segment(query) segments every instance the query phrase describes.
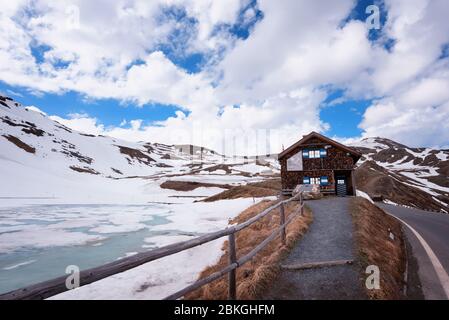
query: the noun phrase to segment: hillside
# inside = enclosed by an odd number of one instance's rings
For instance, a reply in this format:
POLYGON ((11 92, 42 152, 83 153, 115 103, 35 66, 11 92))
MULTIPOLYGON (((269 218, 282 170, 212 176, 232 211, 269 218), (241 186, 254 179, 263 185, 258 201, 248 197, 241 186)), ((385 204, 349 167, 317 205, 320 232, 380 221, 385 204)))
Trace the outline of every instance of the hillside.
POLYGON ((449 212, 449 150, 442 150, 427 148, 412 148, 384 138, 368 138, 352 145, 364 155, 359 162, 356 172, 356 187, 372 196, 382 196, 384 201, 434 211, 449 212))
POLYGON ((41 198, 52 198, 54 202, 105 202, 109 203, 159 201, 168 201, 168 193, 175 191, 159 188, 160 185, 168 180, 191 181, 199 183, 192 191, 205 196, 224 190, 220 185, 233 185, 261 181, 263 177, 275 175, 278 170, 277 161, 270 157, 262 161, 240 157, 226 157, 206 148, 186 145, 168 145, 147 142, 133 143, 105 136, 95 136, 75 131, 51 119, 34 108, 28 108, 8 97, 0 96, 0 173, 3 179, 10 183, 2 183, 0 189, 0 197, 3 201, 22 198, 32 199, 41 198), (202 187, 201 182, 210 190, 194 190, 202 187))

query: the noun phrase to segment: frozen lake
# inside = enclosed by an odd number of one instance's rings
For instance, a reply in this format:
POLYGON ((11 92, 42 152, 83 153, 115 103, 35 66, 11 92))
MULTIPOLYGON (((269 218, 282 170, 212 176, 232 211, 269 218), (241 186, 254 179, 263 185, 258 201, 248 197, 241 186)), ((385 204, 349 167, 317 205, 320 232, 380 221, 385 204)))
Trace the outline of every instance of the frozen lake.
MULTIPOLYGON (((31 205, 7 208, 0 208, 0 293, 64 275, 67 265, 77 265, 81 270, 100 265, 132 254, 176 242, 186 240, 206 232, 214 231, 227 226, 228 220, 253 203, 250 199, 221 200, 213 203, 191 203, 164 205, 93 205, 85 204, 31 205)), ((113 282, 118 284, 121 279, 129 286, 128 290, 120 285, 123 296, 107 293, 102 298, 160 298, 165 294, 164 290, 153 290, 139 291, 139 285, 146 282, 163 287, 167 285, 172 290, 194 281, 199 271, 209 264, 214 263, 221 254, 220 250, 223 240, 209 246, 203 246, 169 257, 145 265, 145 273, 132 276, 133 282, 119 277, 113 282), (191 269, 187 270, 182 264, 187 259, 195 259, 191 269)), ((87 298, 96 284, 91 284, 68 293, 70 298, 87 298), (78 290, 84 290, 79 296, 71 296, 78 290)), ((95 293, 95 297, 101 298, 101 293, 95 293)), ((132 273, 139 272, 137 267, 132 273)))
POLYGON ((150 242, 151 236, 172 235, 195 235, 177 230, 152 230, 154 226, 170 224, 170 220, 166 218, 170 211, 160 206, 137 205, 132 206, 114 205, 40 205, 21 208, 0 209, 0 292, 5 292, 34 283, 60 276, 65 274, 65 268, 69 265, 76 265, 84 269, 104 264, 133 253, 148 249, 158 244, 150 242), (123 215, 127 217, 121 219, 123 215))

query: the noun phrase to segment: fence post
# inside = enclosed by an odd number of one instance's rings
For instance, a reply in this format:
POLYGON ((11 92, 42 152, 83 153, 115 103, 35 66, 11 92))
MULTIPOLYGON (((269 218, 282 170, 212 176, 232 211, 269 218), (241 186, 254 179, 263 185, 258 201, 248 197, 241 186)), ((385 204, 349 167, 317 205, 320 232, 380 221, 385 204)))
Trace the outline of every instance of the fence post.
POLYGON ((286 243, 286 227, 284 226, 285 222, 285 212, 284 205, 285 204, 281 203, 280 208, 280 223, 282 227, 281 234, 281 240, 283 245, 287 244, 286 243))
POLYGON ((301 205, 300 211, 300 215, 303 216, 304 214, 304 206, 303 195, 304 194, 300 193, 300 207, 301 205))
MULTIPOLYGON (((236 269, 234 269, 229 272, 228 277, 228 299, 231 300, 236 300, 236 269)), ((237 262, 236 252, 235 239, 235 235, 236 234, 232 233, 228 235, 229 251, 229 263, 232 264, 237 262)))

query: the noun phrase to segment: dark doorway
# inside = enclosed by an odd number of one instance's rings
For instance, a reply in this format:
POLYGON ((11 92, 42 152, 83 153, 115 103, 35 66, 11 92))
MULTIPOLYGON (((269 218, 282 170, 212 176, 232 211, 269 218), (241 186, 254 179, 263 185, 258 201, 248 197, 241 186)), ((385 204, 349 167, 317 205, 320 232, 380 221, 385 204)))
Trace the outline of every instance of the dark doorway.
POLYGON ((345 176, 336 176, 336 192, 337 196, 347 196, 347 177, 345 176))
POLYGON ((336 170, 334 171, 335 185, 335 192, 337 196, 345 196, 354 195, 354 182, 352 178, 352 171, 350 170, 336 170))

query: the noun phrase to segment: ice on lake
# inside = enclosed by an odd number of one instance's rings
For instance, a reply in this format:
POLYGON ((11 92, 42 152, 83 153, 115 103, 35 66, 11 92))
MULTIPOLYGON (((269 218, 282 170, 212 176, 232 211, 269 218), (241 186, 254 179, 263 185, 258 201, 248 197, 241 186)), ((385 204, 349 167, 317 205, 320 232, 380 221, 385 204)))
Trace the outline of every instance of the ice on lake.
MULTIPOLYGON (((65 204, 51 205, 31 205, 7 208, 0 208, 0 294, 25 286, 64 275, 67 266, 76 265, 82 270, 104 264, 126 256, 180 241, 187 240, 204 233, 218 230, 228 225, 228 220, 253 203, 252 199, 221 200, 213 203, 201 203, 134 205, 65 204)), ((215 262, 221 255, 221 249, 224 239, 213 244, 192 249, 186 252, 154 262, 145 267, 145 276, 138 277, 139 268, 123 273, 125 279, 116 291, 99 293, 94 288, 104 287, 104 283, 113 286, 112 280, 104 279, 99 286, 95 283, 72 291, 62 295, 71 298, 88 298, 92 295, 97 298, 162 298, 166 290, 150 288, 140 292, 140 282, 145 281, 146 277, 157 277, 150 283, 173 290, 194 280, 199 272, 207 265, 215 262), (197 260, 188 271, 182 264, 191 259, 197 260), (133 282, 126 278, 126 273, 134 273, 133 282)), ((115 278, 114 283, 119 283, 122 276, 115 278)))
POLYGON ((137 252, 148 249, 145 239, 166 235, 184 233, 180 230, 153 230, 155 226, 170 224, 170 209, 155 205, 39 205, 33 206, 0 209, 0 292, 6 292, 16 288, 66 274, 64 269, 69 265, 76 265, 83 269, 103 264, 124 256, 130 252, 137 252))

